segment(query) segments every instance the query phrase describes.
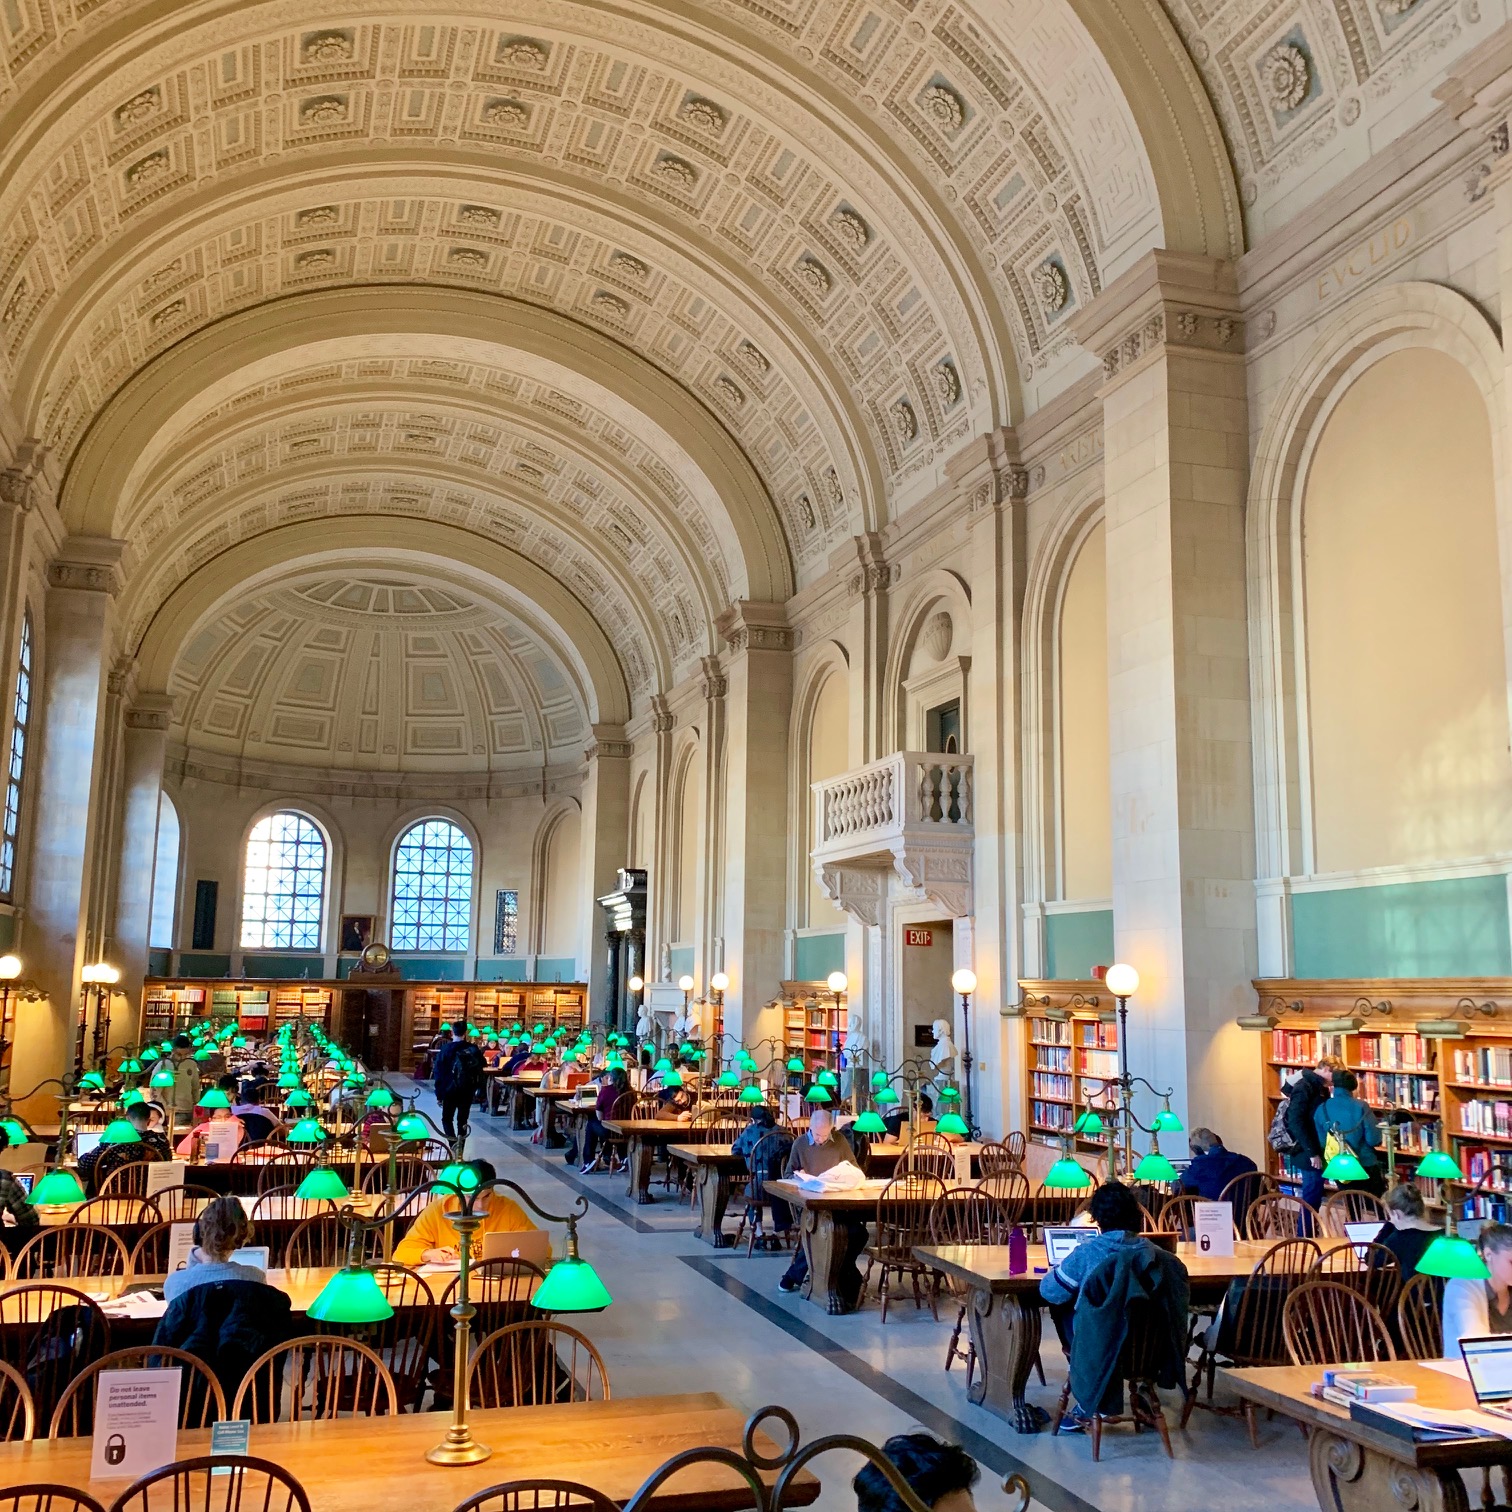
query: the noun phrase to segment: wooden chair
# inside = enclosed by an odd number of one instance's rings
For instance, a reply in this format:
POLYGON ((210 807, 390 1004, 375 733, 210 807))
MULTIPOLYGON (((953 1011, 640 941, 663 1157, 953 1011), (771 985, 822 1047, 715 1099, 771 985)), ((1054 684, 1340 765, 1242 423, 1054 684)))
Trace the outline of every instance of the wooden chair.
POLYGON ((126 1159, 109 1170, 99 1181, 98 1195, 120 1197, 132 1196, 141 1197, 146 1195, 147 1168, 158 1162, 155 1158, 144 1154, 126 1159))
MULTIPOLYGON (((977 1155, 979 1173, 983 1179, 1021 1172, 1023 1156, 1021 1147, 1017 1156, 1006 1140, 984 1142, 977 1155)), ((1019 1140, 1023 1139, 1022 1133, 1014 1131, 1019 1140)))
POLYGON ((287 1186, 297 1187, 308 1173, 319 1163, 315 1155, 293 1147, 278 1146, 275 1158, 259 1163, 257 1171, 257 1193, 262 1194, 276 1187, 287 1186))
POLYGON ((434 1170, 451 1163, 453 1156, 451 1148, 445 1141, 439 1138, 428 1136, 422 1139, 401 1141, 397 1147, 400 1158, 414 1157, 434 1170))
MULTIPOLYGON (((1138 1432, 1143 1427, 1153 1427, 1158 1433, 1168 1458, 1174 1458, 1168 1427, 1154 1378, 1159 1361, 1159 1345, 1151 1310, 1144 1301, 1136 1301, 1129 1307, 1125 1339, 1116 1368, 1117 1378, 1124 1384, 1128 1412, 1120 1414, 1092 1413, 1088 1425, 1093 1461, 1099 1461, 1103 1427, 1116 1424, 1132 1424, 1138 1432)), ((1070 1402, 1071 1385, 1068 1373, 1050 1427, 1051 1437, 1056 1434, 1070 1402)))
MULTIPOLYGON (((396 1194, 409 1194, 420 1188, 428 1188, 434 1176, 434 1167, 419 1151, 396 1148, 393 1156, 394 1166, 394 1189, 396 1194)), ((363 1173, 361 1191, 370 1194, 386 1193, 389 1183, 389 1162, 387 1157, 379 1157, 377 1163, 368 1167, 363 1173)))
POLYGON ((934 1176, 942 1181, 952 1181, 955 1176, 955 1159, 951 1143, 943 1135, 928 1133, 918 1135, 911 1139, 902 1152, 895 1171, 895 1176, 916 1175, 934 1176))
POLYGON ((36 1428, 36 1413, 32 1394, 21 1371, 12 1365, 0 1362, 0 1442, 24 1442, 33 1438, 36 1428))
MULTIPOLYGON (((867 1266, 860 1295, 864 1299, 874 1266, 880 1266, 879 1296, 881 1301, 881 1320, 885 1325, 891 1294, 891 1277, 896 1274, 900 1283, 905 1275, 911 1280, 916 1308, 922 1307, 925 1298, 919 1283, 927 1277, 926 1267, 913 1255, 914 1248, 927 1242, 931 1209, 946 1190, 940 1178, 924 1174, 908 1174, 891 1180, 878 1198, 875 1236, 867 1250, 867 1266)), ((927 1290, 932 1315, 938 1322, 938 1310, 932 1287, 927 1290)))
MULTIPOLYGON (((427 1387, 427 1376, 439 1329, 439 1311, 435 1296, 425 1278, 410 1268, 390 1261, 373 1264, 374 1275, 394 1311, 393 1317, 362 1329, 361 1340, 378 1354, 392 1375, 402 1411, 418 1412, 427 1387)), ((350 1325, 332 1325, 330 1332, 349 1332, 350 1325)), ((327 1325, 321 1325, 320 1332, 327 1332, 327 1325)))
MULTIPOLYGON (((1198 1196, 1184 1194, 1168 1198, 1160 1210, 1158 1225, 1159 1230, 1176 1233, 1181 1241, 1193 1242, 1195 1228, 1195 1205, 1206 1200, 1198 1196)), ((1233 1233, 1236 1240, 1240 1236, 1236 1225, 1233 1233)))
POLYGON ((792 1136, 786 1129, 774 1128, 763 1135, 746 1156, 748 1174, 745 1184, 742 1213, 732 1245, 737 1247, 743 1234, 747 1240, 747 1257, 751 1256, 759 1243, 764 1248, 783 1248, 788 1243, 797 1244, 797 1224, 780 1235, 775 1232, 770 1236, 763 1235, 763 1215, 772 1200, 766 1191, 766 1181, 773 1179, 773 1172, 780 1173, 781 1163, 792 1144, 792 1136))
POLYGON ((109 1349, 109 1322, 97 1303, 76 1287, 48 1282, 33 1282, 0 1293, 0 1361, 22 1372, 28 1381, 38 1422, 49 1421, 56 1402, 73 1377, 109 1349))
POLYGON ((259 1193, 254 1201, 249 1216, 252 1222, 285 1220, 292 1218, 308 1218, 336 1212, 338 1207, 332 1199, 300 1199, 294 1196, 298 1186, 293 1184, 269 1188, 259 1193))
POLYGON ((298 1480, 277 1463, 250 1456, 215 1455, 174 1462, 136 1480, 114 1502, 109 1512, 163 1512, 163 1508, 224 1512, 311 1512, 310 1501, 298 1480))
MULTIPOLYGON (((1238 1368, 1288 1364, 1282 1319, 1287 1296, 1305 1282, 1321 1251, 1312 1239, 1289 1238, 1275 1243, 1248 1276, 1231 1287, 1218 1317, 1202 1344, 1183 1410, 1181 1425, 1184 1429, 1195 1404, 1214 1410, 1213 1393, 1217 1362, 1224 1357, 1238 1368), (1206 1402, 1198 1402, 1198 1388, 1206 1375, 1206 1402)), ((1255 1404, 1246 1402, 1243 1407, 1253 1447, 1258 1448, 1255 1404)))
POLYGON ((69 1224, 91 1224, 107 1227, 126 1225, 154 1224, 163 1221, 163 1216, 155 1200, 136 1196, 101 1195, 79 1205, 69 1216, 69 1224))
POLYGON ((1319 1211, 1320 1233, 1330 1237, 1345 1237, 1347 1223, 1376 1221, 1383 1225, 1389 1220, 1384 1201, 1365 1190, 1349 1188, 1332 1193, 1324 1201, 1319 1211))
POLYGON ((618 1504, 592 1488, 575 1482, 540 1479, 504 1483, 483 1489, 459 1504, 453 1512, 619 1512, 618 1504))
POLYGON ((1254 1201, 1263 1195, 1278 1191, 1277 1182, 1265 1172, 1253 1171, 1235 1177, 1221 1189, 1218 1200, 1230 1202, 1233 1208, 1233 1216, 1237 1234, 1244 1234, 1248 1211, 1254 1201))
POLYGON ((338 1268, 344 1264, 348 1247, 345 1227, 337 1214, 333 1211, 306 1218, 296 1226, 290 1235, 285 1248, 285 1265, 289 1268, 338 1268))
POLYGON ((1334 1280, 1307 1280, 1290 1292, 1283 1308, 1283 1330, 1287 1353, 1293 1365, 1327 1365, 1354 1362, 1386 1362, 1398 1358, 1389 1330, 1380 1312, 1356 1289, 1334 1280))
POLYGON ((300 1336, 268 1350, 250 1365, 232 1404, 231 1418, 247 1418, 254 1424, 336 1418, 346 1412, 358 1416, 399 1412, 399 1402, 394 1380, 380 1356, 370 1347, 346 1336, 300 1336))
POLYGON ((610 1382, 601 1357, 585 1335, 566 1325, 537 1321, 515 1323, 486 1335, 474 1351, 469 1368, 471 1402, 478 1407, 526 1406, 610 1399, 610 1382))
MULTIPOLYGON (((935 1203, 929 1216, 930 1242, 935 1245, 981 1245, 1007 1242, 1003 1216, 993 1198, 980 1186, 947 1190, 935 1203)), ((968 1394, 973 1380, 976 1361, 975 1349, 969 1340, 964 1350, 959 1345, 966 1323, 969 1294, 959 1283, 947 1283, 959 1303, 958 1315, 947 1348, 945 1370, 949 1372, 955 1358, 962 1358, 966 1363, 968 1394)), ((935 1278, 937 1295, 940 1278, 935 1278)))
POLYGON ((0 1512, 106 1512, 105 1508, 88 1493, 76 1488, 46 1483, 32 1483, 0 1489, 0 1512))
POLYGON ((1442 1300, 1443 1282, 1438 1278, 1419 1273, 1410 1278, 1401 1289, 1396 1308, 1397 1331, 1405 1359, 1419 1360, 1440 1358, 1443 1350, 1442 1300))
POLYGON ((1002 1236, 990 1242, 1005 1243, 1012 1228, 1020 1224, 1031 1194, 1030 1182, 1022 1170, 1012 1170, 995 1175, 985 1175, 976 1187, 992 1199, 995 1212, 1004 1226, 1002 1236))
POLYGON ((129 1274, 129 1253, 123 1240, 110 1229, 95 1225, 70 1223, 40 1230, 14 1257, 12 1272, 14 1280, 33 1280, 125 1276, 129 1274))
POLYGON ((1402 1283, 1400 1265, 1395 1254, 1384 1245, 1371 1243, 1363 1245, 1346 1244, 1323 1250, 1309 1277, 1330 1280, 1346 1285, 1360 1293, 1386 1319, 1394 1314, 1402 1283))
POLYGON ((1280 1192, 1267 1192, 1253 1199, 1246 1212, 1243 1227, 1245 1238, 1262 1241, 1278 1241, 1317 1233, 1317 1211, 1297 1196, 1280 1192))
POLYGON ((208 1187, 189 1184, 168 1187, 154 1194, 152 1198, 164 1220, 172 1222, 193 1221, 206 1205, 221 1195, 208 1187))
POLYGON ((141 1345, 112 1351, 90 1364, 74 1378, 60 1397, 51 1417, 48 1439, 89 1436, 93 1431, 93 1408, 98 1374, 105 1370, 178 1367, 181 1373, 178 1415, 179 1429, 201 1429, 226 1418, 226 1404, 223 1390, 213 1371, 199 1358, 180 1349, 157 1345, 141 1345))
POLYGON ((1036 1226, 1040 1228, 1047 1226, 1063 1226, 1069 1223, 1079 1208, 1087 1202, 1099 1183, 1094 1175, 1089 1187, 1071 1190, 1046 1188, 1042 1180, 1034 1188, 1033 1199, 1036 1216, 1036 1226))
POLYGON ((131 1276, 151 1276, 166 1275, 168 1266, 174 1223, 170 1221, 163 1221, 148 1228, 141 1234, 131 1252, 128 1263, 131 1276))
MULTIPOLYGON (((471 1325, 474 1340, 531 1317, 530 1298, 545 1274, 531 1262, 507 1258, 483 1262, 470 1267, 469 1298, 477 1313, 471 1325)), ((450 1278, 439 1300, 443 1314, 455 1304, 459 1277, 450 1278)), ((449 1360, 452 1334, 448 1317, 444 1350, 449 1360)), ((449 1384, 451 1378, 449 1371, 444 1373, 449 1384)))

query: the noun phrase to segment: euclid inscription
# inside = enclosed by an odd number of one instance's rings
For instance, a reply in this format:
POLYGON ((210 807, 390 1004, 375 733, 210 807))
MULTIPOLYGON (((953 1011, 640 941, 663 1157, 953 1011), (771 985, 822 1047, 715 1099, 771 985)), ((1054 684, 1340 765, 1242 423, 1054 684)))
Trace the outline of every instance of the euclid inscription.
POLYGON ((1388 261, 1409 244, 1413 237, 1413 222, 1404 216, 1360 243, 1344 255, 1331 261, 1317 279, 1316 296, 1322 302, 1388 261))

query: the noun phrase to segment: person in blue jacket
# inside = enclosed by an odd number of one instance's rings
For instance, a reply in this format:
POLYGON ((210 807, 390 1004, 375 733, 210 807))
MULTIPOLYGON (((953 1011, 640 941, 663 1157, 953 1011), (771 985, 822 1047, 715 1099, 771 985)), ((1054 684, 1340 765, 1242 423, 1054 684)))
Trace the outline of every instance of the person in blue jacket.
POLYGON ((1257 1171, 1256 1163, 1248 1156, 1228 1150, 1219 1135, 1209 1128, 1199 1127, 1191 1132, 1189 1144, 1193 1157, 1182 1176, 1181 1191, 1187 1194, 1194 1194, 1208 1201, 1217 1201, 1226 1187, 1236 1178, 1257 1171))

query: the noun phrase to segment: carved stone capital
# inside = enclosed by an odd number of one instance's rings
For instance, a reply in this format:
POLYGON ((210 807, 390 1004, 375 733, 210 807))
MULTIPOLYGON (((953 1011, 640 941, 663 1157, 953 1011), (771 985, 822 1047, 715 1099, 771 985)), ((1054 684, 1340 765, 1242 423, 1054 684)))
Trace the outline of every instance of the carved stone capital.
POLYGON ((711 657, 700 658, 701 691, 703 698, 710 702, 723 699, 726 695, 728 687, 728 680, 717 658, 711 657))
POLYGON ((783 606, 742 600, 731 605, 716 619, 716 628, 733 655, 751 650, 792 651, 795 643, 794 631, 787 625, 783 606))
POLYGON ((55 589, 104 593, 114 599, 121 587, 119 565, 125 542, 103 537, 85 537, 73 536, 65 541, 57 557, 47 567, 48 584, 55 589))
POLYGON ((629 759, 633 753, 633 743, 625 739, 625 731, 621 725, 594 725, 592 729, 592 738, 584 748, 585 759, 590 762, 605 759, 629 759))
POLYGON ((657 694, 651 698, 650 703, 652 709, 650 727, 655 735, 664 735, 670 733, 675 726, 675 716, 671 711, 665 695, 657 694))
POLYGON ((173 699, 166 695, 143 694, 138 696, 125 715, 125 725, 129 729, 163 732, 171 727, 173 712, 173 699))
POLYGON ((0 469, 0 501, 28 512, 38 500, 41 491, 40 474, 47 450, 36 438, 30 438, 19 446, 11 464, 0 469))

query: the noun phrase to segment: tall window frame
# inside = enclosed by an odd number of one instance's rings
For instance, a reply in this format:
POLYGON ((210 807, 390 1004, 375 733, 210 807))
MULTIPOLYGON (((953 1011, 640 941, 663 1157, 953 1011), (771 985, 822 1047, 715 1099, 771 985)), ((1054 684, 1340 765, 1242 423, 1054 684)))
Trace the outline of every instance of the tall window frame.
POLYGON ((245 848, 239 941, 242 949, 322 951, 330 846, 322 827, 302 811, 290 809, 267 814, 251 827, 245 848))
POLYGON ((28 606, 23 611, 13 712, 13 721, 7 761, 3 817, 0 821, 0 897, 9 900, 13 897, 19 848, 22 801, 24 796, 25 768, 32 713, 34 640, 32 615, 28 606))
POLYGON ((390 947, 397 953, 466 954, 471 947, 476 873, 476 852, 470 836, 454 821, 435 815, 415 821, 403 830, 394 844, 390 897, 390 947))

